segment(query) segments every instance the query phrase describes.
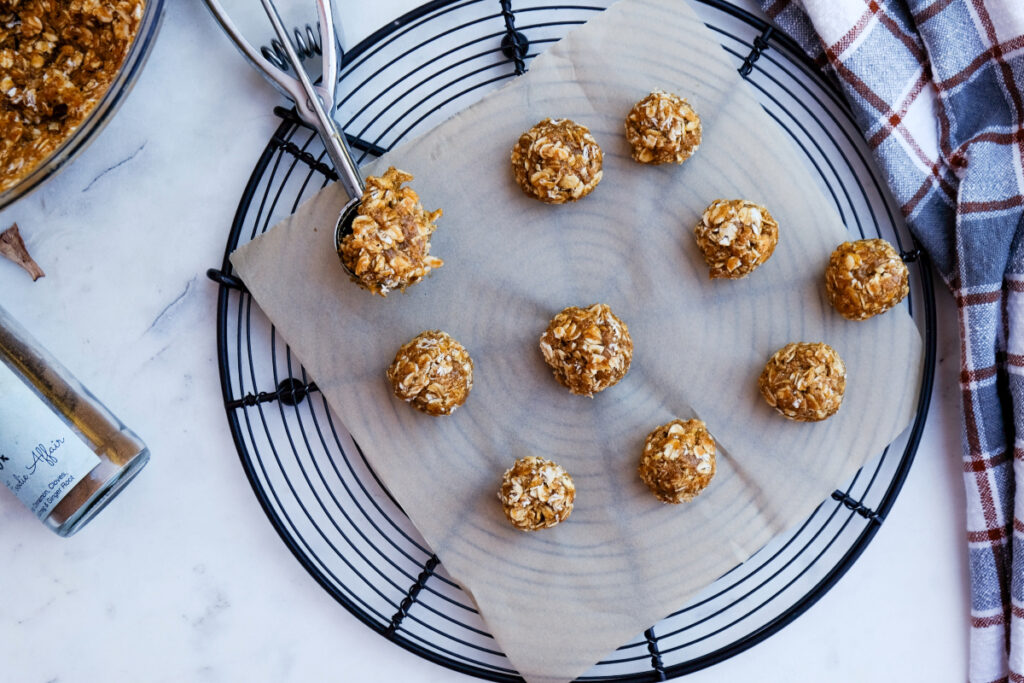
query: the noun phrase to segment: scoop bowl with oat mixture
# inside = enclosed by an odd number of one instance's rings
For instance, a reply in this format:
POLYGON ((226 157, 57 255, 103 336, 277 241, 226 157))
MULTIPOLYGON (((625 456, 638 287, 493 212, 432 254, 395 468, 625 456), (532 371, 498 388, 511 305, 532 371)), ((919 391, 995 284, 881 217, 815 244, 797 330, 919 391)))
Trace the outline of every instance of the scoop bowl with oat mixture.
POLYGON ((33 190, 64 168, 89 145, 112 118, 137 79, 153 47, 163 13, 164 0, 69 0, 58 2, 23 0, 16 2, 0 2, 0 210, 33 190))

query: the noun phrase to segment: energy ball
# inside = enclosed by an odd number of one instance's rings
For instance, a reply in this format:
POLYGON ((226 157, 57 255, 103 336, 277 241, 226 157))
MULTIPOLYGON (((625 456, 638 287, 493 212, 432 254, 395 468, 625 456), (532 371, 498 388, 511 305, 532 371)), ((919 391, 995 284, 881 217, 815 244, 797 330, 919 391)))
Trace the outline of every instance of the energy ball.
POLYGON ((788 419, 803 422, 823 421, 839 410, 844 394, 846 382, 846 368, 838 353, 827 344, 801 342, 788 344, 776 352, 768 361, 759 379, 759 388, 767 403, 788 419))
POLYGON ((904 299, 909 292, 909 275, 907 267, 893 247, 884 239, 866 239, 841 244, 832 254, 825 272, 826 291, 829 302, 842 316, 850 320, 864 320, 887 311, 904 299))
POLYGON ((631 363, 633 344, 626 324, 613 314, 609 306, 597 303, 587 308, 568 307, 554 317, 540 339, 540 347, 545 360, 553 370, 555 378, 573 394, 590 396, 616 384, 625 376, 631 363))
POLYGON ((516 460, 512 468, 505 472, 498 494, 506 517, 513 526, 522 531, 533 531, 554 526, 567 518, 572 511, 575 494, 574 483, 566 471, 554 462, 534 456, 528 456, 516 460))
POLYGON ((420 280, 432 270, 443 265, 443 260, 430 255, 430 239, 436 228, 435 220, 443 214, 441 209, 431 212, 424 210, 416 192, 402 185, 414 178, 408 173, 391 167, 381 176, 366 177, 364 194, 352 225, 352 233, 343 237, 339 247, 339 255, 343 263, 354 275, 353 279, 363 288, 382 296, 395 289, 402 290, 420 280))
POLYGON ((671 163, 681 164, 697 151, 701 141, 702 131, 700 118, 684 98, 659 90, 655 90, 634 105, 625 120, 626 137, 632 148, 632 158, 641 163, 658 164, 671 163))
POLYGON ((772 254, 778 241, 778 224, 765 207, 749 201, 740 199, 731 200, 719 199, 711 203, 704 212, 701 220, 695 228, 696 241, 709 268, 709 275, 712 279, 719 278, 739 279, 748 275, 765 262, 772 254))
POLYGON ((702 420, 693 419, 685 421, 676 419, 657 428, 647 436, 638 469, 640 478, 661 502, 677 504, 691 500, 707 487, 715 473, 716 463, 716 445, 702 420))
POLYGON ((401 347, 398 351, 386 374, 392 385, 395 396, 409 403, 420 411, 433 416, 448 415, 465 402, 473 385, 473 362, 465 348, 445 332, 434 330, 423 332, 401 347))
POLYGON ((601 150, 588 128, 568 119, 544 119, 520 137, 511 152, 511 166, 517 182, 526 195, 547 203, 558 204, 577 200, 589 194, 601 180, 603 155, 601 150))

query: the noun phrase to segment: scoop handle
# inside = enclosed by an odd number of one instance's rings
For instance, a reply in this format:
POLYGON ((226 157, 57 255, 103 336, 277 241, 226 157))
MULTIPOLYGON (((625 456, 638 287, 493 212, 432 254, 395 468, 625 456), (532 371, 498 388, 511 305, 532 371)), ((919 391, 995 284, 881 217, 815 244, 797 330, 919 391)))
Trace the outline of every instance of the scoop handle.
MULTIPOLYGON (((308 122, 316 128, 335 167, 339 176, 338 180, 350 198, 358 198, 362 196, 364 183, 345 141, 343 133, 326 108, 335 104, 322 102, 320 96, 310 80, 287 34, 287 30, 272 0, 262 0, 265 11, 281 41, 282 46, 302 88, 306 102, 295 102, 300 111, 304 109, 309 119, 308 122)), ((331 17, 322 0, 318 0, 318 9, 322 17, 331 17)), ((333 49, 333 33, 331 43, 322 40, 324 50, 333 49)), ((324 74, 324 79, 335 78, 334 74, 324 74)))

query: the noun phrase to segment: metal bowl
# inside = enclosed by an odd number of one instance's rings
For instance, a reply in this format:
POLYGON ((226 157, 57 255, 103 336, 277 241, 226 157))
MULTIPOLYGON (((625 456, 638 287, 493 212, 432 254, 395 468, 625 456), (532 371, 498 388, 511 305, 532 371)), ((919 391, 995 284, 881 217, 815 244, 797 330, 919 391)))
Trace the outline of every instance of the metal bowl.
POLYGON ((137 34, 121 67, 103 97, 72 134, 66 139, 44 160, 29 173, 11 187, 0 193, 0 210, 34 190, 69 164, 85 149, 113 117, 140 74, 154 45, 163 15, 164 0, 147 0, 137 34))

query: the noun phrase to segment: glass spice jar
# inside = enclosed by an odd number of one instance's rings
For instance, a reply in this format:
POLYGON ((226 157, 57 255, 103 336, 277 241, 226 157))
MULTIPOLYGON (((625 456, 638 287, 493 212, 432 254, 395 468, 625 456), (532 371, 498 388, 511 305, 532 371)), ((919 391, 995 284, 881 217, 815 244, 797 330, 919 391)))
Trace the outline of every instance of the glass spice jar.
POLYGON ((149 460, 148 448, 0 306, 0 479, 46 526, 65 538, 80 530, 133 479, 149 460))

